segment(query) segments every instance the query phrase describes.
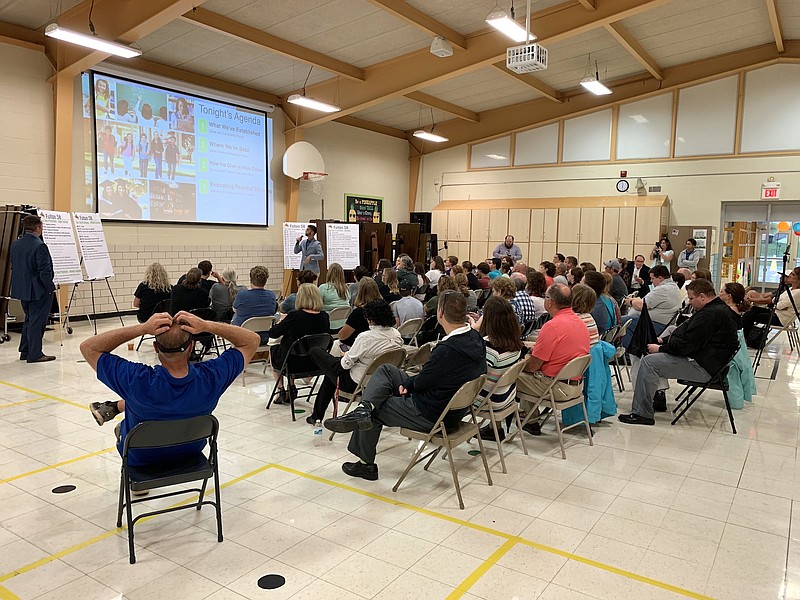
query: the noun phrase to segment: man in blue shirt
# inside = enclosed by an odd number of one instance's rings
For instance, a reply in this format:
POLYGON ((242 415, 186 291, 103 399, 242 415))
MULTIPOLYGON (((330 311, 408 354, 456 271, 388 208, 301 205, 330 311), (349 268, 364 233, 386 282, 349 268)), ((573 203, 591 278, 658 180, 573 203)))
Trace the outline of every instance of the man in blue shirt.
MULTIPOLYGON (((167 313, 156 313, 145 323, 116 329, 89 338, 81 344, 80 350, 87 363, 97 372, 97 378, 123 399, 117 402, 93 403, 88 406, 100 426, 122 412, 126 415, 118 426, 118 451, 122 453, 125 437, 140 422, 151 420, 175 420, 210 414, 215 408, 222 394, 243 370, 260 344, 258 335, 245 329, 217 322, 206 321, 186 312, 179 312, 174 318, 167 313), (155 367, 129 361, 110 353, 116 348, 143 335, 153 335, 156 339, 154 346, 161 364, 155 367), (198 363, 188 363, 194 347, 192 334, 209 333, 226 338, 234 346, 215 359, 198 363)), ((131 451, 129 455, 129 465, 136 466, 180 460, 201 451, 205 442, 174 447, 131 451)))
POLYGON ((270 273, 266 267, 258 265, 250 269, 250 289, 239 291, 236 296, 233 303, 234 316, 232 320, 232 325, 241 326, 249 317, 272 316, 277 312, 277 302, 274 292, 265 288, 270 273))

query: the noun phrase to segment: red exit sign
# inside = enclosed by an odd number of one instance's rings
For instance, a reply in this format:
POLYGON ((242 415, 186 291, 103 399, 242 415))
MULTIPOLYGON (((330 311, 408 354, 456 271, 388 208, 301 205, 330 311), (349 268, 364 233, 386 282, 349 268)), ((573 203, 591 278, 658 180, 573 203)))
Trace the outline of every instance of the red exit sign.
POLYGON ((776 182, 769 182, 761 185, 761 200, 775 200, 780 198, 780 183, 776 182))

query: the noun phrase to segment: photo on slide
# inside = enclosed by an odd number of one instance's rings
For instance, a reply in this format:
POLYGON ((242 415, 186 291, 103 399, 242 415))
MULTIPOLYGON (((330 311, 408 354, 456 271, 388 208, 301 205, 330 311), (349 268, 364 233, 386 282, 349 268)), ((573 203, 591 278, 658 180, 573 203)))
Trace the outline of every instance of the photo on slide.
POLYGON ((176 183, 169 183, 150 180, 149 185, 150 213, 150 219, 155 221, 196 220, 196 196, 194 184, 176 183))
MULTIPOLYGON (((98 119, 104 119, 113 118, 115 107, 115 88, 114 84, 110 83, 108 79, 102 78, 96 78, 94 84, 95 102, 95 114, 98 119)), ((84 112, 86 112, 86 102, 87 98, 84 101, 84 112)))
POLYGON ((190 133, 194 133, 194 102, 182 96, 169 96, 169 125, 171 130, 190 133))
POLYGON ((125 219, 140 220, 148 217, 149 209, 148 189, 146 180, 120 178, 116 179, 101 178, 99 185, 98 211, 102 217, 114 219, 125 219))
POLYGON ((161 109, 167 106, 167 93, 150 87, 141 86, 130 83, 116 82, 116 96, 118 104, 122 105, 123 101, 127 106, 127 117, 121 120, 134 122, 143 127, 152 127, 157 126, 157 122, 161 120, 161 109))

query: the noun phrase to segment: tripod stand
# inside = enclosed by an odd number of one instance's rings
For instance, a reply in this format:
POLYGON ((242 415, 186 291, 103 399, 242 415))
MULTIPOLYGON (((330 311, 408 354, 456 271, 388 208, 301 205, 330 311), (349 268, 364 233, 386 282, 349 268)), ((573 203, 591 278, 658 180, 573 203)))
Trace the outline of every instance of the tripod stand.
POLYGON ((767 340, 770 328, 773 323, 776 312, 779 299, 781 295, 785 291, 795 314, 796 318, 800 318, 800 313, 791 292, 792 288, 788 285, 786 271, 791 245, 789 240, 782 259, 782 266, 779 284, 772 299, 771 306, 768 319, 764 325, 764 332, 760 339, 759 346, 755 355, 753 363, 753 371, 755 375, 759 366, 767 340))

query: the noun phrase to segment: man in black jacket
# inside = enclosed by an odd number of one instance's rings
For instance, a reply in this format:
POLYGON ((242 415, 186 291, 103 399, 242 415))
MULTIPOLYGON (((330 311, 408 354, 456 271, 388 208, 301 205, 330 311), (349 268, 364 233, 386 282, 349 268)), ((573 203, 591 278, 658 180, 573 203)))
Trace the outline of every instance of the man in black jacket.
MULTIPOLYGON (((364 391, 361 404, 354 410, 340 417, 325 420, 325 428, 338 433, 353 432, 347 449, 359 458, 359 462, 344 462, 342 470, 350 476, 373 480, 378 479, 378 468, 375 462, 376 450, 382 426, 405 427, 419 431, 430 431, 455 393, 463 384, 486 373, 485 345, 481 335, 466 323, 466 298, 459 292, 447 291, 438 297, 437 319, 446 334, 436 346, 420 373, 412 378, 396 367, 384 364, 375 372, 364 391)), ((467 410, 449 413, 445 419, 445 426, 455 425, 466 414, 467 410)))
POLYGON ((662 344, 648 344, 648 354, 642 358, 636 379, 631 414, 620 414, 619 419, 622 423, 650 425, 655 425, 653 399, 659 387, 659 380, 680 378, 701 382, 707 381, 724 366, 738 346, 737 330, 739 318, 716 294, 711 282, 699 278, 687 285, 688 301, 695 310, 693 317, 679 327, 662 344))
POLYGON ((642 299, 650 290, 651 283, 650 274, 650 268, 645 264, 645 257, 640 254, 635 256, 634 261, 628 263, 626 267, 628 274, 628 289, 629 293, 636 293, 642 299))

